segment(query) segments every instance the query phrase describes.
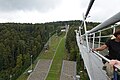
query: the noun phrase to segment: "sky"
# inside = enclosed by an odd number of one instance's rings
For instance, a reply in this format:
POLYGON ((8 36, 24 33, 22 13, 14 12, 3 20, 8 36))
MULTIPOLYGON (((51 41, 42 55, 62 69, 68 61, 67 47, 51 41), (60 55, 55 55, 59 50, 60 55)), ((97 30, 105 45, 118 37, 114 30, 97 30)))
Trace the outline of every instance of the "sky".
MULTIPOLYGON (((90 0, 0 0, 0 23, 10 22, 25 23, 40 23, 60 21, 77 20, 82 20, 83 18, 82 16, 86 11, 89 4, 90 0)), ((87 18, 87 21, 103 22, 104 21, 111 17, 117 13, 120 12, 120 0, 95 0, 95 1, 89 14, 90 17, 87 18)))

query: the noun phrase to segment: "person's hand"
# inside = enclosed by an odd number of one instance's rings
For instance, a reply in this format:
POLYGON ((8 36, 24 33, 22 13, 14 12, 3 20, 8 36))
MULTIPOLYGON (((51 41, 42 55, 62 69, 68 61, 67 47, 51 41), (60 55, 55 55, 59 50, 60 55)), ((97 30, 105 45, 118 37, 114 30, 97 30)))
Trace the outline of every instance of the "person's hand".
POLYGON ((94 49, 91 50, 92 52, 97 51, 95 47, 94 49))
POLYGON ((113 66, 115 65, 119 65, 120 67, 120 61, 116 60, 110 60, 109 64, 113 66))

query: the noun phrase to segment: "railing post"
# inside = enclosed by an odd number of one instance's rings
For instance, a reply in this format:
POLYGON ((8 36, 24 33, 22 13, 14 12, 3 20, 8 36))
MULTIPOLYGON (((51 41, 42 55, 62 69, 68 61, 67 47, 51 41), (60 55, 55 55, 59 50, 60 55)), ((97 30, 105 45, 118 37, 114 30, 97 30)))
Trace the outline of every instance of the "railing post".
POLYGON ((84 13, 83 15, 84 27, 86 40, 88 52, 89 50, 89 45, 88 40, 88 36, 86 27, 85 18, 84 13))
POLYGON ((101 39, 101 30, 99 33, 99 42, 98 47, 100 47, 101 39))
POLYGON ((82 43, 82 38, 81 31, 81 27, 79 25, 79 29, 80 39, 80 43, 82 43))
POLYGON ((79 33, 81 37, 81 27, 79 25, 79 33))
POLYGON ((31 71, 33 69, 32 64, 32 59, 33 55, 29 56, 31 57, 31 71))
POLYGON ((88 42, 90 49, 92 47, 90 41, 91 43, 91 35, 89 33, 88 38, 88 42))
POLYGON ((115 25, 113 28, 113 33, 115 33, 115 25))
POLYGON ((93 39, 92 50, 94 48, 95 38, 95 33, 93 33, 93 39))

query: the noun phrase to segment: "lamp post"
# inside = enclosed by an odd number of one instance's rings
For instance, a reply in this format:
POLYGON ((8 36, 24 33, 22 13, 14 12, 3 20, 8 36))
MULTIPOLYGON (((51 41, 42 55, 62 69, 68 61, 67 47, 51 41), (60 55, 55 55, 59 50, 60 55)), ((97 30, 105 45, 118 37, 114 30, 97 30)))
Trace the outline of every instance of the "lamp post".
POLYGON ((33 55, 31 55, 31 71, 32 69, 32 59, 33 55))
POLYGON ((80 76, 78 75, 76 75, 76 80, 80 80, 80 76))
POLYGON ((33 71, 32 64, 32 59, 33 55, 32 54, 30 55, 31 61, 31 67, 30 71, 29 69, 27 73, 29 74, 33 71))
POLYGON ((49 33, 49 47, 50 45, 51 40, 50 42, 51 34, 52 33, 49 33))
POLYGON ((10 73, 10 80, 11 80, 12 76, 10 73))

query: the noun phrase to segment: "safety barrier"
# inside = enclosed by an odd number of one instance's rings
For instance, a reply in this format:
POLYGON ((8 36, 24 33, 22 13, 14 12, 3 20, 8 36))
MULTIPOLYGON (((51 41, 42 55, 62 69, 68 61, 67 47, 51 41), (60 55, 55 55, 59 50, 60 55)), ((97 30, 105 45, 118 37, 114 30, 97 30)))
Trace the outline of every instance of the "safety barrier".
MULTIPOLYGON (((80 40, 80 44, 83 43, 81 44, 86 45, 88 52, 91 51, 91 48, 95 48, 95 39, 98 39, 97 43, 98 41, 98 47, 100 47, 101 43, 101 39, 104 38, 109 37, 113 37, 113 35, 112 35, 115 31, 116 27, 120 26, 115 24, 116 23, 120 21, 120 12, 119 12, 110 18, 98 25, 92 29, 91 30, 87 30, 86 24, 86 20, 92 6, 94 2, 94 0, 91 0, 89 4, 88 8, 85 15, 83 13, 83 23, 82 21, 80 28, 79 26, 79 30, 78 33, 79 31, 80 40), (101 33, 106 30, 109 30, 107 29, 112 29, 112 30, 111 34, 107 35, 102 35, 101 33), (81 34, 81 31, 83 28, 85 33, 83 34, 81 34), (90 48, 90 44, 92 43, 92 45, 90 48)), ((105 57, 98 52, 94 51, 95 54, 101 58, 108 62, 110 62, 110 60, 105 57)), ((116 68, 120 70, 120 66, 116 65, 114 65, 116 68)))

